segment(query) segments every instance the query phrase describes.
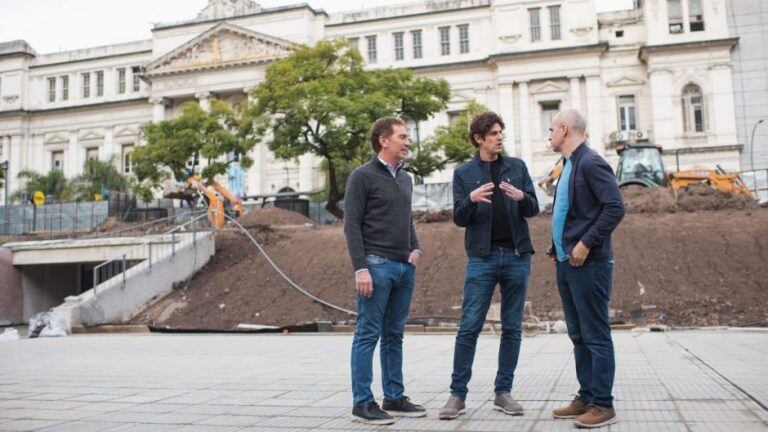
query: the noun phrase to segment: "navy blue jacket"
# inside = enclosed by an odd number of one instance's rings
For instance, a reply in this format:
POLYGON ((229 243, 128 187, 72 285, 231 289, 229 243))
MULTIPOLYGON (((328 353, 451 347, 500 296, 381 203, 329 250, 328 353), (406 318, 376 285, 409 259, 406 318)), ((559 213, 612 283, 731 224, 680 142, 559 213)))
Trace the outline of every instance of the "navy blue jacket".
MULTIPOLYGON (((587 259, 602 261, 612 260, 611 234, 623 218, 625 211, 615 175, 606 161, 583 142, 571 155, 571 171, 569 187, 569 208, 565 220, 563 245, 565 253, 569 255, 578 242, 582 241, 590 250, 587 259)), ((554 243, 547 253, 554 254, 554 243)))
MULTIPOLYGON (((453 219, 457 226, 465 227, 465 248, 468 256, 487 256, 491 249, 492 205, 487 203, 475 203, 470 200, 470 193, 482 185, 491 182, 490 163, 483 161, 478 156, 456 168, 453 178, 453 194, 454 204, 453 219)), ((519 189, 525 194, 524 200, 517 202, 504 196, 504 201, 516 250, 520 254, 530 254, 534 253, 526 218, 536 216, 539 211, 533 183, 524 162, 517 158, 501 156, 500 180, 505 181, 519 189)))

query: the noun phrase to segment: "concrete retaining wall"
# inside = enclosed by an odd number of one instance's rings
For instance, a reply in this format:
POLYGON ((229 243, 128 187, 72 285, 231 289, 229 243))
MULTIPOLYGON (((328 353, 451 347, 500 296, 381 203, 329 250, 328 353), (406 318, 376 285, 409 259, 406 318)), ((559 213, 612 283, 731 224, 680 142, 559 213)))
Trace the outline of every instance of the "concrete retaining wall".
POLYGON ((125 280, 119 275, 76 297, 68 297, 65 303, 53 309, 53 314, 70 334, 72 326, 94 326, 104 324, 124 322, 143 310, 154 301, 170 292, 174 283, 183 281, 204 266, 214 253, 215 238, 213 232, 197 232, 193 243, 190 237, 180 242, 174 256, 169 255, 151 264, 145 261, 125 271, 125 280))
POLYGON ((9 249, 0 247, 0 325, 14 325, 21 324, 23 319, 22 313, 23 309, 23 296, 21 276, 21 271, 13 265, 12 261, 13 257, 12 253, 9 249))

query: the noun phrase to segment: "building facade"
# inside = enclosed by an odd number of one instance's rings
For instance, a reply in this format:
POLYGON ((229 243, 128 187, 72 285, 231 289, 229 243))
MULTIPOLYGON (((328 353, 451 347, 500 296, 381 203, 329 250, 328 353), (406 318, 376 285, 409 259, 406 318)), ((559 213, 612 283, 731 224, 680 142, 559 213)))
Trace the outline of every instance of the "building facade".
MULTIPOLYGON (((22 186, 15 175, 24 168, 41 172, 60 167, 69 178, 79 173, 86 158, 112 159, 126 175, 131 173, 131 150, 141 144, 140 124, 174 117, 184 102, 197 101, 205 108, 212 97, 238 103, 263 77, 268 63, 288 54, 295 44, 313 44, 322 39, 344 38, 357 48, 370 68, 411 67, 418 75, 447 79, 453 92, 447 110, 411 129, 411 135, 424 138, 462 112, 473 99, 502 114, 507 126, 506 152, 526 160, 534 176, 544 175, 559 157, 547 148, 547 122, 559 110, 570 106, 582 110, 589 120, 590 145, 616 166, 615 145, 627 142, 648 142, 663 146, 668 170, 674 168, 676 150, 683 169, 695 165, 740 170, 741 150, 735 110, 732 51, 739 41, 729 33, 726 0, 647 0, 626 11, 597 13, 594 0, 437 0, 333 14, 303 4, 266 9, 249 0, 210 0, 210 4, 191 21, 155 25, 149 40, 50 54, 38 54, 24 41, 0 43, 0 160, 9 160, 11 191, 22 186)), ((309 154, 291 162, 276 159, 262 144, 254 148, 254 165, 242 175, 245 195, 273 193, 287 186, 304 192, 323 186, 318 159, 309 154)), ((432 175, 427 182, 450 181, 450 170, 432 175)))
POLYGON ((744 169, 768 169, 768 3, 760 0, 731 0, 727 3, 728 20, 732 36, 739 37, 739 43, 733 51, 733 68, 734 94, 738 139, 744 146, 742 165, 744 169))

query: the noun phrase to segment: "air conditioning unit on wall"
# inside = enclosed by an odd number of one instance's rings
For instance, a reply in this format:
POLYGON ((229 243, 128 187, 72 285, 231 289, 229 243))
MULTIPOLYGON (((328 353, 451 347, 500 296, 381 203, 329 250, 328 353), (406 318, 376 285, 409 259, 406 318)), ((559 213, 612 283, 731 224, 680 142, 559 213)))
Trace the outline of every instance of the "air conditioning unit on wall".
POLYGON ((650 139, 649 131, 645 130, 637 130, 632 133, 634 133, 634 137, 637 142, 646 141, 650 139))
POLYGON ((628 141, 629 139, 629 133, 625 131, 616 131, 610 134, 610 139, 612 143, 623 143, 628 141))

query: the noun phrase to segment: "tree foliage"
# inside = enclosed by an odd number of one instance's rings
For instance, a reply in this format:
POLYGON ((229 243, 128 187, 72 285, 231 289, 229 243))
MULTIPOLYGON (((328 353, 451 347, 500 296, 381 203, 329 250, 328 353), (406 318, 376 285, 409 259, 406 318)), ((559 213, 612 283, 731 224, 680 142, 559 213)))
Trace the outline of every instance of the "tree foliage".
POLYGON ((68 202, 72 197, 72 190, 63 172, 58 169, 53 169, 46 174, 42 174, 31 170, 22 170, 17 174, 17 178, 25 181, 24 187, 14 192, 12 199, 17 200, 21 199, 25 196, 30 199, 36 191, 41 191, 47 196, 53 196, 60 202, 68 202))
POLYGON ((419 147, 408 161, 407 170, 422 178, 445 168, 450 164, 465 162, 475 155, 476 149, 469 140, 469 127, 473 116, 488 110, 483 105, 471 101, 459 118, 451 125, 438 127, 433 136, 420 143, 419 147))
POLYGON ((71 185, 74 199, 80 201, 87 201, 94 200, 96 194, 101 194, 103 189, 111 191, 125 191, 128 187, 128 183, 126 179, 115 166, 114 160, 107 161, 103 161, 96 159, 90 159, 85 162, 83 168, 83 172, 72 180, 71 185))
POLYGON ((424 119, 444 108, 449 96, 449 87, 445 81, 414 77, 409 69, 367 71, 358 52, 342 41, 323 41, 312 47, 299 47, 289 56, 273 63, 267 68, 266 77, 253 91, 252 95, 256 101, 249 113, 257 125, 257 135, 264 138, 270 149, 280 158, 292 159, 309 152, 322 158, 326 173, 328 188, 328 201, 326 208, 337 217, 343 217, 343 212, 335 205, 343 198, 345 173, 368 159, 371 155, 369 136, 370 127, 376 119, 386 116, 407 116, 414 119, 424 119))
POLYGON ((181 182, 186 181, 192 174, 199 174, 205 179, 211 180, 217 175, 226 173, 227 168, 235 159, 227 156, 232 154, 237 155, 243 168, 248 168, 253 162, 248 152, 256 145, 253 124, 246 114, 250 108, 247 100, 234 107, 223 101, 211 99, 209 111, 204 110, 196 102, 189 102, 183 105, 181 113, 177 118, 142 125, 141 132, 147 144, 137 147, 132 153, 132 158, 135 180, 133 190, 145 200, 151 199, 154 190, 158 188, 164 180, 171 179, 181 182), (200 170, 201 161, 207 162, 206 166, 200 170))

